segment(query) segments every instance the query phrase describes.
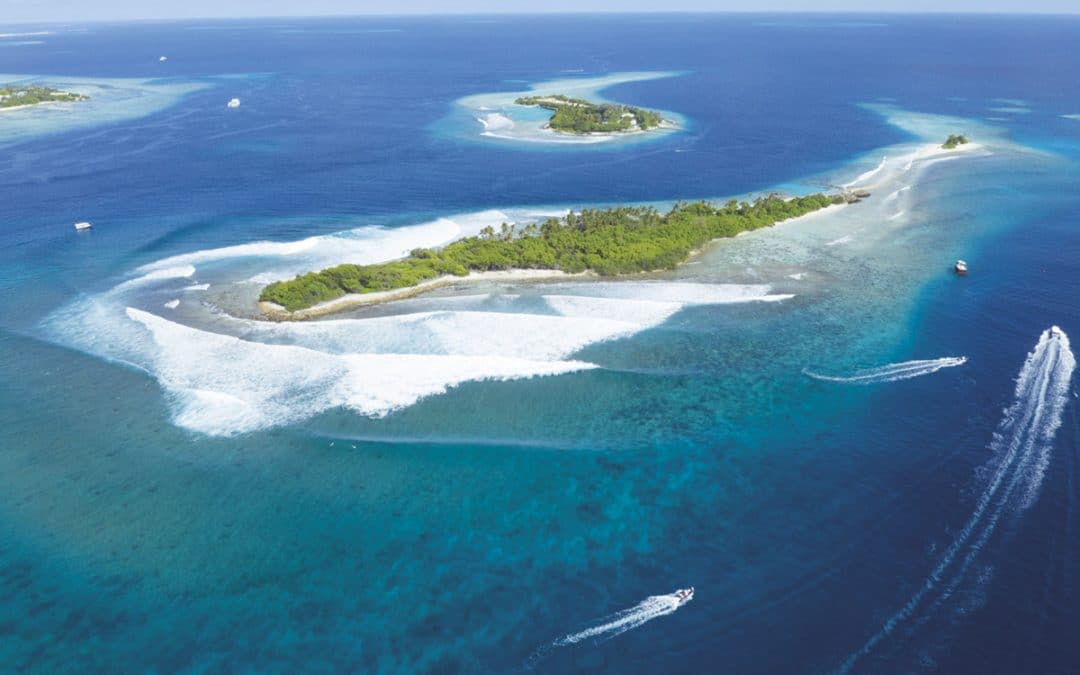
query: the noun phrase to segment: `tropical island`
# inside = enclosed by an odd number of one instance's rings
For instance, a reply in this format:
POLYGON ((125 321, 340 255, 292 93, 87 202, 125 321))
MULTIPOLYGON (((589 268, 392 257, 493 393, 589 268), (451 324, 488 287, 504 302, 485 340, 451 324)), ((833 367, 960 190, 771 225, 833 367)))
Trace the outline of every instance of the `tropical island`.
POLYGON ((632 133, 659 127, 663 121, 659 113, 631 106, 610 103, 598 104, 582 99, 569 97, 564 95, 518 97, 514 102, 523 106, 536 106, 550 110, 554 113, 545 127, 554 131, 577 134, 602 133, 632 133))
POLYGON ((53 102, 79 102, 89 100, 88 96, 76 93, 63 91, 47 87, 32 86, 2 85, 0 89, 0 110, 34 105, 53 102))
POLYGON ((619 207, 604 209, 589 209, 518 228, 505 222, 499 231, 487 226, 476 236, 460 239, 438 250, 422 248, 414 250, 404 259, 369 265, 344 264, 269 284, 261 292, 259 302, 272 303, 291 313, 352 294, 379 293, 414 287, 440 278, 465 277, 474 272, 517 270, 543 270, 570 274, 590 272, 605 277, 672 269, 709 241, 776 224, 848 200, 842 195, 816 194, 788 199, 774 193, 749 202, 732 199, 720 206, 704 201, 680 202, 664 215, 652 207, 619 207))
POLYGON ((942 149, 951 150, 956 148, 961 145, 969 144, 969 139, 963 135, 950 135, 942 146, 942 149))

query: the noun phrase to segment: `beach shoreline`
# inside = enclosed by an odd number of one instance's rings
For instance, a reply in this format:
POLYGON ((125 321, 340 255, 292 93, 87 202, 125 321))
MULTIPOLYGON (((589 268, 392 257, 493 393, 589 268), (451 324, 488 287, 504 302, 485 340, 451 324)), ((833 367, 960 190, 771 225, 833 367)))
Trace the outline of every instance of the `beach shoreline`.
MULTIPOLYGON (((472 272, 464 276, 445 275, 408 287, 372 293, 353 293, 303 309, 290 311, 275 303, 268 301, 257 301, 258 317, 270 321, 304 321, 331 315, 360 307, 389 303, 415 297, 443 287, 485 282, 522 283, 558 281, 584 281, 602 278, 593 271, 570 273, 553 269, 510 269, 496 271, 472 272)), ((816 211, 776 222, 772 227, 793 223, 826 213, 833 213, 849 205, 845 203, 830 205, 816 211)), ((715 244, 730 238, 722 237, 711 240, 701 247, 691 251, 677 267, 681 267, 700 256, 715 244)), ((670 270, 655 270, 632 274, 617 275, 606 279, 617 281, 670 270)), ((736 237, 748 234, 752 231, 740 232, 736 237)))
POLYGON ((445 275, 404 288, 372 293, 353 293, 300 310, 290 311, 278 304, 261 300, 256 304, 263 319, 273 321, 303 321, 343 312, 351 309, 397 301, 417 296, 447 286, 485 282, 526 283, 531 282, 579 280, 599 277, 593 272, 570 273, 559 270, 531 269, 512 269, 495 271, 473 272, 464 276, 445 275))

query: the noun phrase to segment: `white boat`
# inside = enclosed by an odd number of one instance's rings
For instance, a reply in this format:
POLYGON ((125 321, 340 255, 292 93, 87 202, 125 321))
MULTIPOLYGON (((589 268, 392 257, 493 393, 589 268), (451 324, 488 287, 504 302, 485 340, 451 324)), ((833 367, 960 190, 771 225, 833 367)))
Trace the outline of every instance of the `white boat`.
POLYGON ((954 270, 957 274, 962 276, 967 275, 968 271, 968 265, 966 261, 962 260, 957 260, 954 266, 954 270))
POLYGON ((241 104, 240 98, 232 98, 227 105, 228 108, 238 108, 241 104))
POLYGON ((163 55, 159 57, 159 62, 164 62, 168 60, 168 57, 163 55))
POLYGON ((694 586, 689 588, 676 590, 674 594, 678 600, 680 606, 692 600, 694 595, 694 586))
POLYGON ((75 231, 82 231, 89 230, 93 225, 89 222, 84 221, 82 222, 78 222, 74 224, 75 231))

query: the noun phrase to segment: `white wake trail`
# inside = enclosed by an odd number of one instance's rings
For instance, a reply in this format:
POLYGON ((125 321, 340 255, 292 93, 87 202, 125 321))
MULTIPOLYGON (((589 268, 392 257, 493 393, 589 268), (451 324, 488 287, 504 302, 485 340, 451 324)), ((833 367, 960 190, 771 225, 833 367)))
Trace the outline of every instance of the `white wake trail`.
POLYGON ((594 626, 578 632, 566 635, 540 647, 526 662, 524 666, 526 670, 532 670, 556 648, 572 646, 591 639, 600 642, 606 641, 660 617, 672 614, 681 606, 689 602, 690 598, 678 596, 678 591, 667 595, 651 596, 634 606, 604 617, 594 626))
POLYGON ((1067 336, 1060 328, 1054 327, 1043 332, 1035 348, 1028 356, 1018 376, 1013 403, 1006 411, 991 446, 997 464, 970 517, 924 583, 911 599, 897 612, 857 651, 842 664, 837 672, 848 673, 860 658, 866 655, 916 613, 932 593, 939 604, 952 596, 1004 515, 1021 512, 1033 504, 1043 481, 1055 433, 1060 426, 1076 361, 1067 336))
POLYGON ((553 643, 557 646, 569 646, 590 639, 606 640, 638 627, 654 619, 674 613, 680 607, 680 602, 675 593, 657 596, 651 596, 633 607, 618 612, 602 619, 602 623, 582 631, 564 636, 553 643))
POLYGON ((929 360, 915 360, 896 363, 874 368, 859 370, 848 376, 831 376, 817 373, 808 369, 803 370, 804 374, 814 379, 832 382, 864 385, 886 383, 928 375, 946 368, 964 365, 968 361, 965 356, 958 357, 947 357, 929 360))

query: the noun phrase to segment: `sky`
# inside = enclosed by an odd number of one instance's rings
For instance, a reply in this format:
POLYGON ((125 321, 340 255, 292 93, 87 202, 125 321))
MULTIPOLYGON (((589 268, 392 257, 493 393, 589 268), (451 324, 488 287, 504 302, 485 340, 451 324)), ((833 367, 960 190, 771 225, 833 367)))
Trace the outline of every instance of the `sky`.
POLYGON ((697 12, 728 11, 820 11, 1042 13, 1080 13, 1080 0, 668 0, 660 4, 653 0, 0 0, 0 23, 135 20, 181 18, 390 14, 502 13, 519 12, 644 12, 657 10, 697 12))

